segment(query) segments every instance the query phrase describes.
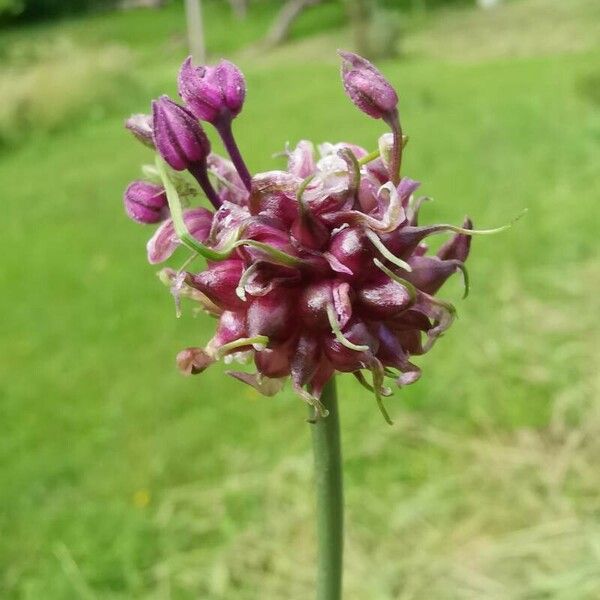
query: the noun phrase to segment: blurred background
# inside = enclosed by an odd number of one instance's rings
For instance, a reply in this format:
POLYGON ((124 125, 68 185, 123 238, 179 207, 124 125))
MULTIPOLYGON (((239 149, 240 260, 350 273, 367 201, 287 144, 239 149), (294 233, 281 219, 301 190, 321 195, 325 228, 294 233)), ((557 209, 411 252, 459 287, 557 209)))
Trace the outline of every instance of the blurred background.
MULTIPOLYGON (((422 191, 436 200, 423 209, 423 222, 460 222, 467 212, 480 227, 498 226, 528 207, 530 213, 507 233, 474 240, 470 264, 472 295, 461 302, 459 282, 449 282, 442 295, 458 304, 459 320, 421 364, 424 378, 386 402, 396 425, 386 426, 371 398, 347 376, 340 379, 347 504, 346 595, 347 600, 590 600, 600 598, 600 411, 598 320, 600 312, 600 257, 598 252, 600 155, 600 3, 596 0, 321 0, 201 0, 203 38, 193 33, 194 52, 236 61, 245 71, 249 90, 244 111, 235 124, 240 144, 253 171, 281 167, 273 154, 305 137, 316 142, 346 140, 374 149, 383 124, 364 117, 344 98, 335 48, 355 48, 373 58, 399 91, 404 129, 410 137, 404 173, 423 182, 422 191)), ((0 598, 28 599, 120 599, 295 600, 312 597, 314 551, 312 465, 305 406, 289 391, 268 400, 224 376, 220 365, 195 378, 180 377, 173 356, 184 346, 205 344, 213 323, 189 308, 176 320, 172 300, 145 259, 145 244, 153 230, 127 220, 122 209, 122 190, 153 157, 122 128, 131 112, 148 112, 151 97, 175 92, 176 70, 189 49, 184 3, 143 0, 0 0, 0 186, 4 215, 0 232, 0 598)), ((190 1, 187 20, 197 24, 190 1)))

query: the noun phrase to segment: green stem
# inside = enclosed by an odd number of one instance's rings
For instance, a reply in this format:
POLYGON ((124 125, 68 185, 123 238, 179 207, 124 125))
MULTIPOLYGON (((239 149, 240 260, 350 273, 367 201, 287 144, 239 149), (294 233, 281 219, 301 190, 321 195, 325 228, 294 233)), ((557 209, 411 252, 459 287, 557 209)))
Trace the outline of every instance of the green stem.
MULTIPOLYGON (((315 473, 317 508, 318 565, 317 569, 316 600, 340 600, 342 591, 343 527, 343 493, 339 422, 335 379, 332 377, 325 387, 321 397, 324 407, 329 411, 329 415, 311 424, 315 465, 315 473)), ((314 410, 311 406, 311 417, 314 410)))
POLYGON ((380 157, 380 153, 381 154, 379 150, 376 150, 364 156, 360 159, 358 159, 358 165, 363 166, 375 160, 380 157))

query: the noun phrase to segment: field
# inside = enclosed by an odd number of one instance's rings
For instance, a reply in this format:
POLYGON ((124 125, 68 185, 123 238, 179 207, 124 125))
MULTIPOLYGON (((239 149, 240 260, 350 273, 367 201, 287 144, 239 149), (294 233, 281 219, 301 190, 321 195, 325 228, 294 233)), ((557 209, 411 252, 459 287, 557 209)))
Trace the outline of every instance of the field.
MULTIPOLYGON (((346 596, 347 600, 591 600, 600 597, 600 424, 599 335, 600 257, 598 250, 600 155, 600 16, 596 2, 521 1, 510 2, 496 14, 464 10, 418 17, 406 27, 403 58, 379 64, 399 90, 404 127, 410 136, 404 169, 436 200, 424 209, 423 220, 459 222, 466 212, 482 227, 501 225, 528 207, 527 216, 502 235, 475 239, 470 260, 471 296, 462 302, 458 282, 449 283, 443 295, 457 303, 460 319, 422 362, 423 380, 387 400, 395 425, 387 427, 372 401, 348 376, 340 378, 347 507, 346 596)), ((176 69, 183 56, 181 15, 176 5, 161 13, 146 12, 100 16, 0 33, 0 52, 18 65, 0 72, 0 85, 17 80, 28 51, 39 61, 40 46, 66 43, 91 52, 126 52, 129 70, 117 73, 108 96, 90 98, 71 120, 52 114, 45 129, 12 130, 0 152, 0 186, 4 213, 0 245, 0 351, 0 597, 9 599, 118 599, 295 600, 311 596, 314 555, 312 465, 304 406, 290 391, 266 400, 224 376, 220 365, 195 378, 182 378, 172 364, 179 348, 206 343, 212 322, 188 310, 176 320, 170 296, 145 261, 144 244, 152 232, 125 219, 121 203, 122 190, 152 156, 122 131, 123 116, 147 109, 148 99, 163 92, 174 94, 176 69)), ((297 39, 265 56, 253 44, 263 33, 270 15, 259 12, 242 28, 216 3, 207 2, 210 50, 238 60, 248 79, 248 101, 235 129, 253 171, 275 168, 284 142, 350 140, 372 149, 383 126, 362 116, 344 99, 334 48, 350 43, 331 8, 300 23, 297 39)))

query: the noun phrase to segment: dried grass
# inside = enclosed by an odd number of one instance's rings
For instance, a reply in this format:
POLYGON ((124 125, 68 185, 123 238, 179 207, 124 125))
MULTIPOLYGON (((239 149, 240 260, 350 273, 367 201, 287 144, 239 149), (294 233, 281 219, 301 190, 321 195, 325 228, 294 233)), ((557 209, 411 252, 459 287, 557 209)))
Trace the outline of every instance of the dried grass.
POLYGON ((28 49, 27 56, 20 56, 17 48, 4 62, 6 66, 0 67, 0 143, 13 144, 24 136, 34 132, 38 134, 54 130, 83 115, 102 116, 107 108, 114 104, 118 104, 120 95, 128 93, 132 88, 132 80, 129 74, 132 62, 131 54, 127 49, 116 45, 97 48, 86 48, 77 46, 67 38, 60 38, 28 49))

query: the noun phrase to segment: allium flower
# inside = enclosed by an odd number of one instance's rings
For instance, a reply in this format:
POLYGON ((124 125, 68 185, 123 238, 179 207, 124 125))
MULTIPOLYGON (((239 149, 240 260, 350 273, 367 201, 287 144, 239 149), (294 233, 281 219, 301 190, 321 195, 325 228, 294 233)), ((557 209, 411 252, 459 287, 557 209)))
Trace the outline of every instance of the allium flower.
MULTIPOLYGON (((388 121, 393 133, 383 135, 374 153, 348 143, 323 144, 316 155, 313 144, 304 140, 287 153, 287 168, 249 176, 235 145, 227 144, 232 161, 214 154, 195 117, 218 123, 225 113, 229 120, 241 110, 245 88, 240 71, 225 61, 214 67, 193 67, 188 59, 180 72, 180 92, 189 109, 181 107, 164 97, 154 103, 153 135, 158 152, 173 170, 188 169, 198 180, 215 209, 182 208, 172 172, 160 158, 157 163, 171 212, 148 243, 148 259, 153 264, 167 260, 181 243, 209 261, 201 271, 164 269, 160 275, 177 299, 189 297, 217 319, 216 333, 206 346, 183 349, 176 359, 180 369, 187 374, 200 373, 220 359, 254 363, 254 372, 234 370, 228 374, 269 396, 277 392, 288 378, 296 394, 315 407, 316 415, 326 414, 319 400, 325 383, 337 372, 351 373, 372 392, 388 421, 381 397, 391 395, 386 378, 401 386, 416 382, 422 371, 412 360, 428 352, 450 326, 456 314, 452 304, 435 296, 448 277, 461 271, 468 290, 465 262, 469 253, 471 235, 495 230, 474 231, 469 219, 460 227, 445 224, 424 226, 417 221, 424 198, 415 196, 420 182, 400 175, 400 153, 403 142, 397 118, 397 94, 383 76, 363 58, 342 52, 344 86, 349 97, 365 114, 388 121), (454 235, 435 255, 428 255, 426 237, 448 231, 454 235), (372 374, 368 384, 364 373, 372 374)), ((130 215, 149 223, 163 210, 135 196, 139 183, 128 188, 130 215)))
POLYGON ((142 223, 149 224, 156 223, 164 220, 168 214, 168 202, 164 189, 160 186, 144 181, 133 181, 127 188, 124 194, 124 205, 127 215, 134 220, 142 223))
POLYGON ((179 91, 180 95, 190 110, 198 119, 215 124, 224 119, 231 119, 238 115, 243 106, 246 90, 245 80, 242 73, 235 65, 228 61, 222 59, 216 66, 206 66, 194 67, 191 56, 182 65, 179 75, 179 91))

